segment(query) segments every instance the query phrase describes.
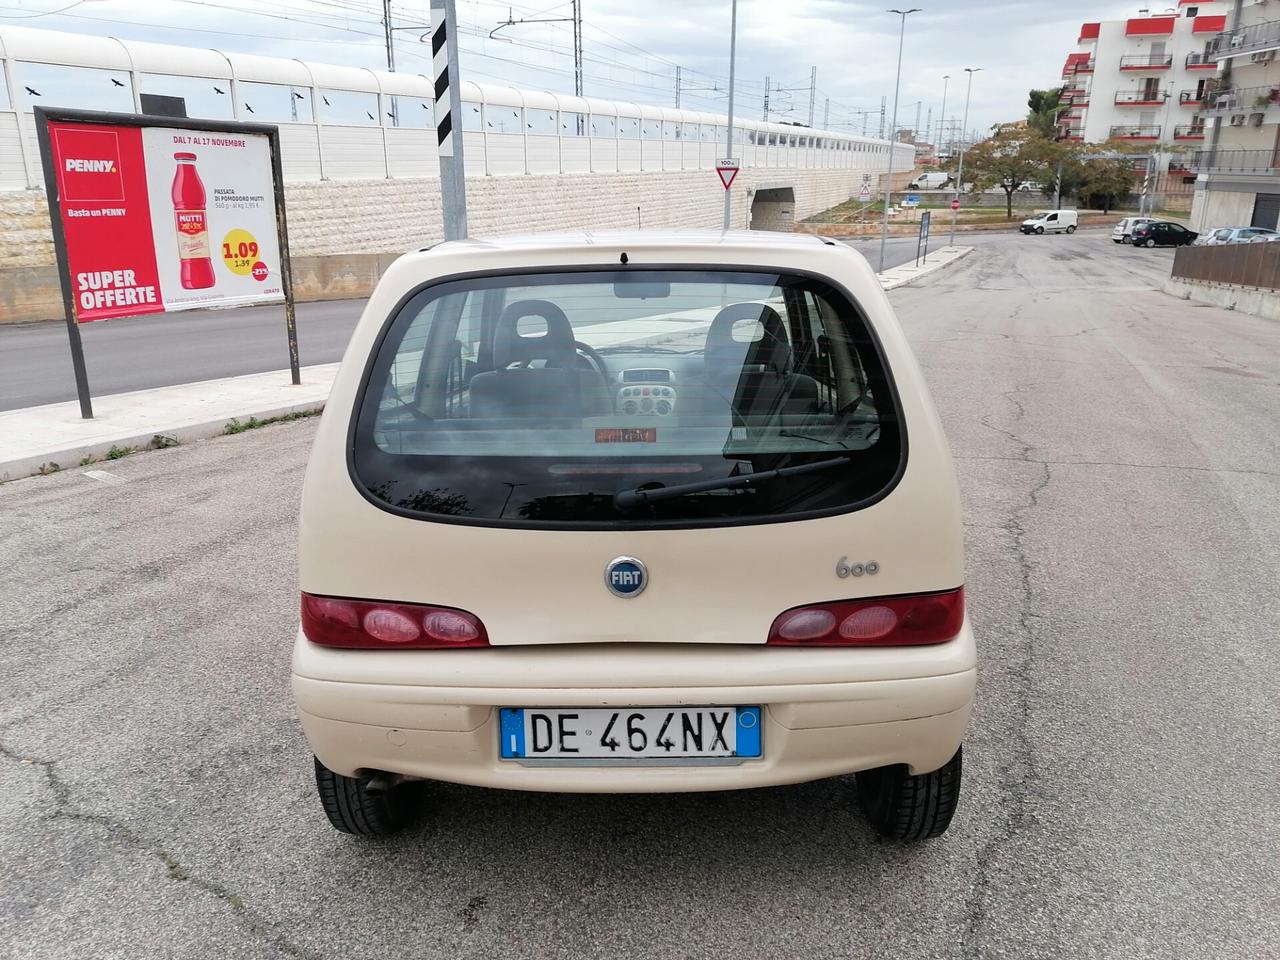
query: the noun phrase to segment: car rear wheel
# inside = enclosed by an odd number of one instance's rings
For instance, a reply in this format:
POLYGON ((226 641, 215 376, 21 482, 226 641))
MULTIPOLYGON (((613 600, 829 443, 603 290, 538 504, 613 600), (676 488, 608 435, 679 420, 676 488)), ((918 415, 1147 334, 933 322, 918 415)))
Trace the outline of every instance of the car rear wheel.
POLYGON ((1156 242, 1154 238, 1148 238, 1144 245, 1148 248, 1153 248, 1157 246, 1156 242))
POLYGON ((909 775, 904 765, 884 767, 858 773, 856 779, 859 805, 872 826, 883 836, 897 841, 912 842, 938 837, 946 831, 958 806, 962 774, 962 750, 958 749, 954 756, 940 769, 926 774, 909 775))
POLYGON ((1077 229, 1075 225, 1071 225, 1066 228, 1066 234, 1073 234, 1077 229))
POLYGON ((393 833, 411 824, 418 814, 422 781, 401 783, 384 790, 369 790, 370 779, 344 776, 331 771, 315 758, 315 776, 318 793, 325 813, 334 828, 345 833, 363 836, 381 836, 393 833))

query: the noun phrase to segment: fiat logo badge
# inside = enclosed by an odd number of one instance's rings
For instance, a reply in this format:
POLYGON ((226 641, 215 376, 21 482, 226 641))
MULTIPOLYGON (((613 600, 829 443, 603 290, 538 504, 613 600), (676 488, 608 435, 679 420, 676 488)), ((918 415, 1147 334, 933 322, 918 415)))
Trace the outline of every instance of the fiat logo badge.
POLYGON ((633 557, 621 556, 610 561, 606 567, 604 577, 607 588, 616 596, 622 598, 633 598, 643 592, 648 582, 648 570, 641 561, 633 557))

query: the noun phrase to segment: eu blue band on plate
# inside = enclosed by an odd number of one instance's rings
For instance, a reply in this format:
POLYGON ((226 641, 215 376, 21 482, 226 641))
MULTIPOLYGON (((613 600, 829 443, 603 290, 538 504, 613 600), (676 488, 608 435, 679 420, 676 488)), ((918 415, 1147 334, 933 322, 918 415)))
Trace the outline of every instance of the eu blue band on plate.
POLYGON ((761 756, 761 707, 737 707, 736 756, 746 758, 757 758, 761 756))
POLYGON ((501 756, 508 759, 524 757, 525 746, 523 709, 501 708, 500 713, 501 745, 501 756))

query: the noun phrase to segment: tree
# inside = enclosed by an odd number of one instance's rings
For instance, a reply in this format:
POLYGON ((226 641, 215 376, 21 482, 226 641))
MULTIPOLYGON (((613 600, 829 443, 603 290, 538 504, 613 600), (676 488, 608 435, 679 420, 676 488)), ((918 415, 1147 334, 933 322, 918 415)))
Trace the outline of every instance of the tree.
POLYGON ((1058 116, 1061 109, 1060 102, 1063 87, 1044 89, 1032 89, 1029 93, 1028 104, 1029 112, 1027 118, 1029 126, 1046 139, 1052 139, 1055 135, 1058 116))
POLYGON ((1121 203, 1134 191, 1134 168, 1131 160, 1119 156, 1088 159, 1083 165, 1082 180, 1079 195, 1082 201, 1091 208, 1101 208, 1105 214, 1121 203))
POLYGON ((992 136, 971 148, 966 155, 966 173, 971 177, 974 190, 985 190, 996 185, 1006 192, 1007 218, 1013 219, 1012 196, 1026 186, 1035 186, 1055 177, 1058 162, 1069 155, 1069 148, 1041 135, 1029 127, 1006 125, 996 127, 992 136))

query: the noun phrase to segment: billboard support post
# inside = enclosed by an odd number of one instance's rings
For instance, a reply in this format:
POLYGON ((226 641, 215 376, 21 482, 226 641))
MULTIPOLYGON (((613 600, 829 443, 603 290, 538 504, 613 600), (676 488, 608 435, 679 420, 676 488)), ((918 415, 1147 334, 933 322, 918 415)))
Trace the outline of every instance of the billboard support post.
POLYGON ((269 137, 271 155, 278 242, 280 254, 282 287, 284 298, 286 329, 292 385, 301 385, 295 309, 290 256, 288 244, 280 144, 278 128, 272 127, 269 137))
POLYGON ((35 105, 34 116, 39 146, 43 162, 44 181, 67 326, 75 381, 82 419, 93 419, 93 413, 82 343, 75 312, 75 302, 60 206, 60 197, 53 163, 46 108, 35 105))

